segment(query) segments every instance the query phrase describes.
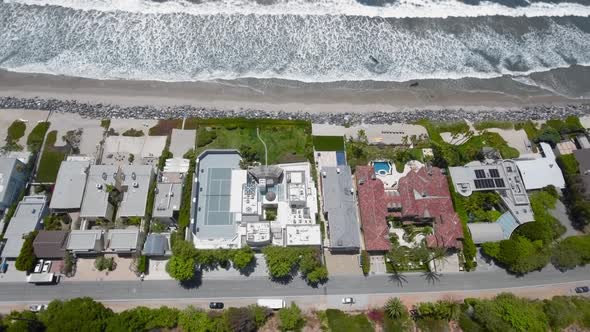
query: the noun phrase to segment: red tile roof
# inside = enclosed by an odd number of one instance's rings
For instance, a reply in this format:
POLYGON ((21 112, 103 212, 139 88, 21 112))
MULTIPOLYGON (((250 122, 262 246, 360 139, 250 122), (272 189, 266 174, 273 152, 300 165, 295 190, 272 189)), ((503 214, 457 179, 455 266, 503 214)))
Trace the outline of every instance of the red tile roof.
POLYGON ((411 171, 404 177, 399 180, 398 189, 400 193, 400 197, 403 218, 433 218, 433 224, 434 234, 427 237, 427 244, 431 247, 461 248, 463 235, 462 225, 458 216, 454 210, 446 176, 442 173, 441 169, 434 167, 423 167, 416 171, 411 171))
POLYGON ((361 221, 366 250, 371 251, 388 251, 392 248, 389 238, 389 228, 386 220, 387 212, 387 201, 384 189, 384 185, 381 180, 372 178, 374 174, 374 168, 371 166, 357 166, 355 173, 357 184, 361 221))
MULTIPOLYGON (((427 237, 427 244, 431 247, 461 248, 463 235, 461 222, 454 210, 446 176, 437 167, 423 167, 416 171, 411 171, 399 181, 398 187, 399 195, 390 195, 386 193, 383 182, 378 179, 372 179, 375 169, 371 166, 358 166, 356 170, 356 176, 361 218, 366 250, 371 251, 388 251, 391 246, 389 239, 389 230, 386 220, 388 204, 401 206, 401 219, 416 219, 429 218, 433 219, 434 234, 427 237)), ((400 216, 400 212, 388 214, 400 216)))

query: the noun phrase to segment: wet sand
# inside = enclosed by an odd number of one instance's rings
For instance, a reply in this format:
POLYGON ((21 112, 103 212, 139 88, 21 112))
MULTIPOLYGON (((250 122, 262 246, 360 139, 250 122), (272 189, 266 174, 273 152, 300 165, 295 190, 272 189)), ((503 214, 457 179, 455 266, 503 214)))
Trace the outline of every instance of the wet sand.
POLYGON ((0 70, 0 96, 53 98, 65 100, 76 100, 82 102, 112 104, 124 106, 145 105, 165 106, 186 105, 224 110, 256 109, 269 111, 306 112, 368 112, 425 109, 494 109, 499 111, 537 105, 556 105, 590 103, 590 67, 574 67, 567 69, 557 69, 549 72, 533 74, 517 81, 509 77, 489 79, 427 80, 398 83, 365 81, 357 82, 309 83, 281 80, 240 79, 231 81, 185 82, 99 80, 62 76, 8 72, 0 70))

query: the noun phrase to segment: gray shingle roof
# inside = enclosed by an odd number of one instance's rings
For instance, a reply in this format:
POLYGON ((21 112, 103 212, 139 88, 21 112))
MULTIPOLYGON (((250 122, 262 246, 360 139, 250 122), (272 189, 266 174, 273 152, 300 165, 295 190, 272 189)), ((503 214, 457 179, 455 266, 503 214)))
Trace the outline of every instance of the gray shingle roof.
POLYGON ((8 225, 6 232, 4 236, 7 241, 2 253, 2 257, 9 258, 17 258, 24 242, 23 237, 31 232, 40 228, 41 226, 41 221, 47 212, 46 203, 46 197, 42 195, 38 195, 36 196, 26 196, 18 205, 13 217, 8 225))
POLYGON ((83 217, 105 217, 108 211, 108 193, 106 190, 107 185, 115 185, 115 177, 118 172, 118 167, 111 165, 91 165, 89 169, 89 173, 86 187, 84 193, 80 216, 83 217))
POLYGON ((52 209, 78 209, 81 207, 88 174, 89 161, 63 161, 60 166, 51 200, 50 207, 52 209))
POLYGON ((25 174, 25 164, 15 158, 8 158, 0 157, 0 210, 3 210, 9 207, 18 197, 26 181, 25 174))
POLYGON ((70 232, 66 248, 73 251, 100 251, 103 249, 102 246, 103 230, 74 230, 70 232))
POLYGON ((150 165, 126 165, 121 168, 122 174, 122 186, 127 186, 127 191, 123 193, 123 198, 120 204, 118 212, 119 216, 124 217, 129 217, 136 216, 143 217, 145 214, 147 200, 150 184, 153 178, 153 167, 150 165))
POLYGON ((35 255, 39 258, 61 258, 64 256, 67 237, 67 231, 39 231, 39 232, 34 241, 33 244, 35 255))
POLYGON ((354 196, 350 190, 354 188, 352 183, 351 170, 349 166, 341 166, 339 167, 326 167, 321 170, 323 210, 328 216, 328 220, 330 240, 330 248, 335 249, 360 248, 360 241, 359 226, 355 201, 354 196))
POLYGON ((157 186, 157 192, 155 196, 154 203, 153 212, 152 216, 157 218, 158 217, 165 217, 169 218, 173 216, 173 212, 179 210, 180 208, 182 192, 182 183, 158 183, 157 186))
POLYGON ((138 245, 139 233, 139 229, 114 229, 108 231, 108 239, 107 250, 114 251, 123 251, 136 250, 138 245))
POLYGON ((150 233, 148 236, 144 245, 143 254, 147 256, 162 256, 166 254, 169 250, 168 238, 163 234, 150 233))

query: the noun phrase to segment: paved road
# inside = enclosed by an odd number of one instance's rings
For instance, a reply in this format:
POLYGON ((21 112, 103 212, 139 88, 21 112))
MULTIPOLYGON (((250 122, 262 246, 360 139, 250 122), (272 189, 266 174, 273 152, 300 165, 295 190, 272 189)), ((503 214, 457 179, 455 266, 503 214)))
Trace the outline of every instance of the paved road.
POLYGON ((448 274, 440 276, 439 280, 427 281, 422 274, 407 274, 401 284, 387 276, 358 277, 354 276, 335 276, 326 284, 317 288, 309 287, 299 278, 286 285, 274 283, 266 278, 205 279, 199 287, 184 288, 174 281, 148 281, 66 282, 53 286, 38 286, 20 283, 1 283, 0 288, 0 302, 9 303, 20 303, 38 301, 49 301, 56 298, 70 298, 82 296, 90 296, 98 300, 111 301, 169 299, 258 297, 279 296, 377 294, 386 293, 441 292, 468 290, 479 290, 503 288, 510 288, 571 282, 590 283, 590 266, 563 273, 551 268, 529 274, 524 277, 516 277, 501 271, 492 271, 448 274))

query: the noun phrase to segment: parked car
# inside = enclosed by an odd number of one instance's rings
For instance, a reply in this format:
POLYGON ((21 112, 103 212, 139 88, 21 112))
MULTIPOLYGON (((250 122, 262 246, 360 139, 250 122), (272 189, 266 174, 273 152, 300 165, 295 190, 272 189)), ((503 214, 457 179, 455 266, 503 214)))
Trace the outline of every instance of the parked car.
POLYGON ((342 303, 345 304, 354 304, 354 298, 350 297, 346 297, 342 299, 342 303))
POLYGON ((210 302, 209 307, 211 309, 223 309, 224 307, 224 303, 220 302, 210 302))
POLYGON ((580 286, 582 287, 577 287, 575 288, 575 292, 579 294, 582 293, 588 293, 590 290, 590 288, 587 286, 580 286))
POLYGON ((48 273, 50 271, 52 263, 51 261, 45 261, 43 264, 42 272, 44 273, 48 273))
POLYGON ((43 260, 39 260, 35 267, 33 272, 36 273, 41 273, 43 266, 44 262, 43 260))
POLYGON ((29 310, 32 312, 39 312, 47 309, 48 305, 46 304, 34 304, 29 306, 29 310))

